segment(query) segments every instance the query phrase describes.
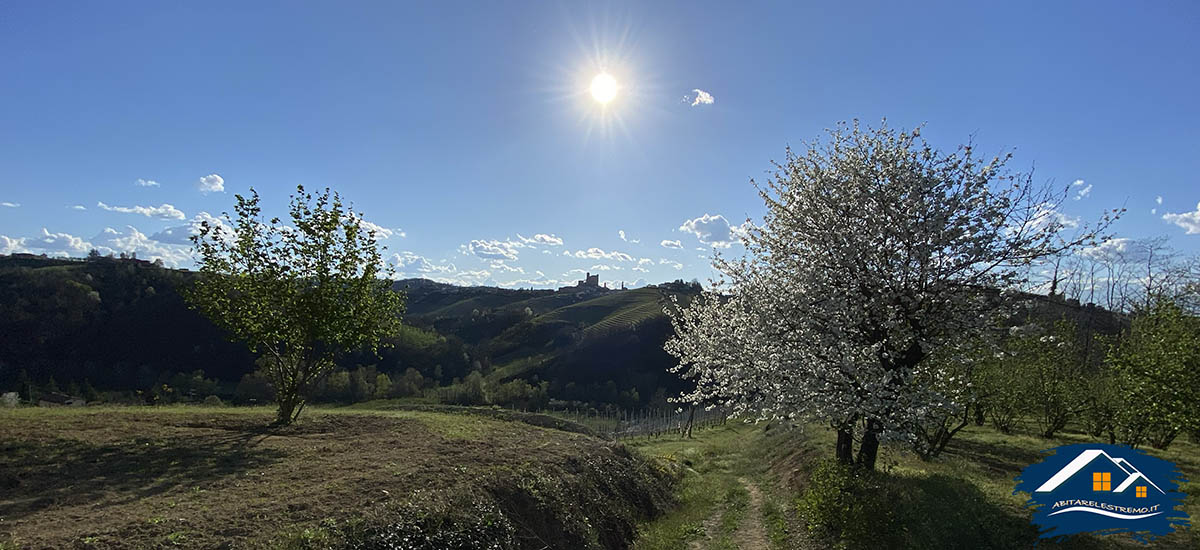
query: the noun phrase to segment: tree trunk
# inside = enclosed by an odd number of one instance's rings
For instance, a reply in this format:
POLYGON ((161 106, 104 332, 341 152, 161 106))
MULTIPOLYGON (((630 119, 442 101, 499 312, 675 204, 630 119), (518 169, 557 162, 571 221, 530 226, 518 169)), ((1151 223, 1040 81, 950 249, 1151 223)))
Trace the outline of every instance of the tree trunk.
POLYGON ((687 422, 686 431, 686 437, 691 440, 692 436, 692 432, 695 415, 695 404, 692 404, 690 408, 689 417, 687 422))
POLYGON ((985 410, 982 404, 977 403, 974 408, 974 419, 977 426, 983 426, 985 423, 985 410))
POLYGON ((837 461, 842 464, 849 465, 853 463, 853 454, 852 450, 853 442, 853 435, 852 428, 847 427, 845 428, 839 428, 837 432, 836 455, 837 461))
POLYGON ((293 422, 295 414, 299 411, 296 410, 297 406, 296 400, 292 397, 288 397, 280 396, 277 401, 278 408, 275 424, 281 426, 289 425, 293 422))
POLYGON ((859 466, 867 470, 874 470, 878 453, 879 442, 878 438, 879 426, 878 422, 874 420, 868 420, 856 461, 859 466))

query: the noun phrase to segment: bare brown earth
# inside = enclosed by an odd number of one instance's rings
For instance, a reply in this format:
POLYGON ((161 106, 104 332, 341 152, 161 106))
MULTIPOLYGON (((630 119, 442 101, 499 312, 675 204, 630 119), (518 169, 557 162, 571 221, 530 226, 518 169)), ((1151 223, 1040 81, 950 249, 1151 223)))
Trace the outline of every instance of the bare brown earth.
MULTIPOLYGON (((456 496, 498 490, 522 494, 522 487, 536 493, 538 479, 548 488, 585 474, 592 463, 631 461, 623 448, 589 436, 474 415, 409 411, 382 413, 309 412, 293 427, 270 429, 271 410, 230 411, 197 409, 88 409, 82 410, 21 410, 0 412, 0 548, 260 548, 304 528, 360 517, 399 503, 432 506, 456 496)), ((604 547, 617 547, 633 533, 610 517, 596 523, 616 525, 593 537, 604 547)), ((532 546, 545 530, 517 528, 514 547, 532 546)), ((619 499, 610 487, 595 490, 592 499, 619 499)), ((653 508, 653 502, 626 506, 630 508, 653 508)), ((581 509, 590 504, 580 497, 581 509)))

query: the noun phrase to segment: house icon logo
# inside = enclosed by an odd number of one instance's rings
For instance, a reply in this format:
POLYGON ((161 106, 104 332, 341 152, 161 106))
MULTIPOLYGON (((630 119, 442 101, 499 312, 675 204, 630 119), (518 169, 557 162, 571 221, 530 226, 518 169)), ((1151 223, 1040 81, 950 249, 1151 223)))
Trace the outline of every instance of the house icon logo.
POLYGON ((1189 525, 1187 515, 1179 510, 1186 496, 1179 488, 1184 481, 1175 464, 1125 446, 1098 444, 1076 444, 1050 449, 1042 461, 1029 466, 1016 479, 1018 483, 1014 492, 1025 492, 1031 494, 1027 505, 1033 509, 1033 522, 1039 526, 1041 538, 1052 538, 1085 532, 1114 533, 1127 533, 1144 542, 1189 525))

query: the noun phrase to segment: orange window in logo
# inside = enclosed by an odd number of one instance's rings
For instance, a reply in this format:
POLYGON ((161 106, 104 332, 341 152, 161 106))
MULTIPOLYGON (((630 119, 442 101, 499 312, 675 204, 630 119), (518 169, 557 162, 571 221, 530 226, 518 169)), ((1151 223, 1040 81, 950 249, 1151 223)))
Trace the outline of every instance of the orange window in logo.
POLYGON ((1093 472, 1093 491, 1111 491, 1111 472, 1093 472))
POLYGON ((1147 498, 1147 487, 1143 486, 1136 486, 1136 497, 1141 498, 1147 498))

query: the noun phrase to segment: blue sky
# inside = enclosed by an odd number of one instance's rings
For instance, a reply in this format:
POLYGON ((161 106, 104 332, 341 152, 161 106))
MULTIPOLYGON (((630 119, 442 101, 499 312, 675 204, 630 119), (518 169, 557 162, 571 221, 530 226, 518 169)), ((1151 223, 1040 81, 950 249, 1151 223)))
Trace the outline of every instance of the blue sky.
POLYGON ((234 195, 253 186, 278 209, 296 184, 335 188, 391 235, 383 241, 405 274, 471 284, 558 286, 599 270, 606 282, 707 278, 710 249, 730 239, 728 226, 763 213, 749 179, 762 177, 788 145, 815 138, 838 121, 853 119, 908 127, 925 122, 929 141, 948 150, 972 136, 982 151, 1016 150, 1015 167, 1035 168, 1036 179, 1090 192, 1066 205, 1065 214, 1094 220, 1104 208, 1129 208, 1114 230, 1123 237, 1169 236, 1171 245, 1190 254, 1200 250, 1200 62, 1200 3, 978 3, 687 3, 128 2, 7 2, 0 11, 0 251, 82 255, 89 248, 128 250, 186 267, 188 225, 231 208, 234 195), (604 70, 620 85, 616 99, 603 108, 586 93, 589 80, 604 70), (702 89, 712 103, 695 100, 702 89))

